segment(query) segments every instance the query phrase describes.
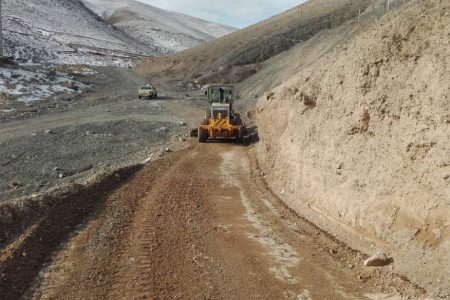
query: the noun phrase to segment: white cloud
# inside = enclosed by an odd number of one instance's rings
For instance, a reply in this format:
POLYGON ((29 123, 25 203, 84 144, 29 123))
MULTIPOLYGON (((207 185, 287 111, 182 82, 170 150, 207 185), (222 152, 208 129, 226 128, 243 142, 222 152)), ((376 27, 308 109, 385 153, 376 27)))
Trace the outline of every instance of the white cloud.
POLYGON ((165 9, 179 12, 216 22, 241 28, 253 24, 305 2, 307 0, 213 0, 139 0, 139 1, 158 7, 165 9))

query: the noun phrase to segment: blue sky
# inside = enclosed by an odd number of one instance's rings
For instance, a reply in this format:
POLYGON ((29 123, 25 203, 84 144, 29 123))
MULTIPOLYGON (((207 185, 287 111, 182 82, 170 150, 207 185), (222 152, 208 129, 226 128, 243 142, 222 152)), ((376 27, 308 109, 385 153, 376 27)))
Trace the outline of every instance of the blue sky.
POLYGON ((307 0, 138 0, 140 1, 158 7, 169 10, 180 12, 207 20, 224 24, 239 28, 243 28, 253 24, 305 2, 307 0))

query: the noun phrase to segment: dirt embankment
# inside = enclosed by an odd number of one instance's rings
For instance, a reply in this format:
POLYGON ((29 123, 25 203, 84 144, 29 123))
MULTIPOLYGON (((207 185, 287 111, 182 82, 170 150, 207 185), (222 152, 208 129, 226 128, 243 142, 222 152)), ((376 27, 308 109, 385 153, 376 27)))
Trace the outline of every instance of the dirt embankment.
POLYGON ((289 206, 357 247, 371 251, 379 247, 391 253, 395 259, 394 270, 424 284, 436 295, 447 297, 450 291, 450 222, 450 187, 450 113, 450 55, 450 4, 446 1, 426 0, 412 3, 400 11, 387 15, 370 30, 300 72, 288 81, 260 98, 257 108, 257 120, 260 136, 259 157, 267 178, 275 192, 283 198, 289 206))
POLYGON ((349 0, 313 0, 285 12, 270 19, 203 45, 166 57, 151 59, 137 67, 138 72, 145 75, 176 75, 189 80, 196 80, 201 83, 208 83, 217 81, 224 82, 239 82, 256 73, 260 68, 259 64, 276 55, 291 48, 298 43, 309 39, 322 30, 336 27, 351 19, 356 18, 360 9, 364 10, 370 1, 366 0, 361 1, 349 0))
POLYGON ((69 190, 63 191, 56 195, 42 197, 33 201, 25 201, 21 203, 7 204, 0 205, 0 245, 1 249, 0 256, 0 291, 4 299, 16 299, 20 297, 41 270, 43 264, 49 260, 53 251, 88 219, 95 211, 100 209, 106 198, 118 185, 125 182, 138 170, 143 166, 126 168, 102 177, 95 183, 84 186, 78 185, 69 190))

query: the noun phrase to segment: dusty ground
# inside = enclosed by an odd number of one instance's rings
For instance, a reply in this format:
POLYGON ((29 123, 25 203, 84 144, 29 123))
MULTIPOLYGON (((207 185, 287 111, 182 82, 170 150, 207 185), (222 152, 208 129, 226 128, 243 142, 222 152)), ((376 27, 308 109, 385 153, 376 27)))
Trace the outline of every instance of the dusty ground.
POLYGON ((44 192, 58 185, 71 181, 76 182, 103 172, 157 157, 161 151, 168 147, 189 131, 188 126, 184 125, 181 113, 175 115, 171 110, 177 113, 179 105, 187 116, 190 111, 198 109, 202 102, 190 99, 184 100, 174 93, 166 93, 166 85, 159 86, 161 98, 157 100, 139 100, 136 96, 137 89, 145 80, 127 69, 111 68, 99 68, 94 76, 81 76, 76 79, 91 87, 91 92, 77 96, 71 96, 70 105, 59 105, 67 102, 59 98, 29 103, 28 107, 34 108, 31 112, 18 110, 15 115, 10 115, 0 123, 0 164, 2 171, 0 175, 0 201, 44 192))
POLYGON ((343 246, 287 209, 267 190, 251 153, 252 146, 220 144, 199 145, 195 143, 189 149, 168 155, 139 169, 129 170, 114 174, 95 186, 67 196, 21 237, 2 251, 0 258, 0 293, 6 299, 24 298, 43 299, 147 299, 151 298, 228 299, 378 299, 397 294, 420 297, 422 291, 381 268, 365 269, 360 266, 364 256, 343 246))
POLYGON ((45 214, 58 199, 94 182, 115 171, 158 158, 168 151, 186 147, 183 137, 189 133, 189 126, 196 126, 197 122, 192 116, 202 112, 204 99, 189 98, 174 92, 171 84, 156 83, 161 97, 151 100, 138 100, 136 96, 137 89, 145 80, 127 69, 113 68, 97 68, 94 76, 79 76, 76 81, 81 81, 90 86, 90 92, 71 98, 68 105, 60 105, 65 100, 57 97, 44 101, 36 101, 29 104, 35 108, 33 112, 19 110, 3 119, 0 126, 0 249, 12 242, 45 214))

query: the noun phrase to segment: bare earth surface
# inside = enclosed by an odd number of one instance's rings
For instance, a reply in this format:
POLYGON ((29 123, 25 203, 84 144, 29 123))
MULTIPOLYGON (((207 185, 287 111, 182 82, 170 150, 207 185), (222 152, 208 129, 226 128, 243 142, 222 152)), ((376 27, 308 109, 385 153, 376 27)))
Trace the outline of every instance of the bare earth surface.
MULTIPOLYGON (((355 248, 374 253, 380 249, 394 258, 393 266, 397 272, 420 284, 436 298, 450 299, 450 105, 449 96, 450 44, 441 42, 450 35, 450 1, 425 0, 412 2, 402 10, 384 16, 381 26, 375 26, 355 37, 343 47, 321 58, 309 67, 298 69, 298 73, 259 99, 255 114, 260 137, 258 160, 272 189, 294 210, 355 248)), ((295 60, 291 54, 284 61, 295 60)))
POLYGON ((228 144, 215 144, 199 145, 195 143, 187 149, 168 155, 157 161, 149 163, 133 175, 116 173, 91 191, 76 194, 65 202, 74 205, 54 211, 26 234, 3 251, 0 257, 0 292, 7 300, 19 297, 38 299, 146 299, 152 298, 223 299, 378 299, 386 297, 383 293, 420 296, 420 290, 413 287, 407 282, 380 269, 365 270, 360 267, 363 256, 350 250, 289 211, 265 187, 252 154, 252 147, 228 144), (81 224, 66 217, 70 210, 77 211, 81 224), (115 185, 120 187, 110 193, 102 194, 115 185), (43 268, 38 264, 46 260, 43 268), (82 205, 83 201, 92 205, 82 205))
POLYGON ((79 77, 81 81, 90 86, 92 91, 79 96, 63 108, 55 108, 64 101, 60 100, 29 102, 31 111, 24 113, 19 110, 16 115, 6 119, 0 119, 0 203, 8 200, 29 196, 33 194, 40 195, 57 186, 72 182, 84 184, 85 178, 91 178, 99 174, 144 161, 150 158, 155 158, 168 147, 173 148, 172 144, 188 133, 189 129, 185 123, 190 119, 183 119, 205 105, 200 101, 193 99, 184 99, 162 84, 156 84, 161 95, 157 100, 137 99, 136 91, 140 85, 146 82, 144 78, 135 75, 130 69, 107 67, 98 69, 96 75, 79 77))
POLYGON ((93 91, 61 110, 51 108, 43 112, 10 119, 0 125, 0 139, 2 158, 0 221, 0 299, 147 299, 151 298, 224 299, 374 299, 420 298, 425 293, 420 287, 393 273, 390 268, 365 268, 362 263, 367 256, 352 250, 301 218, 286 207, 267 187, 254 155, 255 146, 219 143, 199 144, 195 141, 183 141, 186 132, 197 125, 203 114, 204 99, 177 94, 169 83, 155 82, 162 96, 156 100, 136 100, 135 89, 145 80, 126 69, 100 68, 95 76, 82 79, 93 87, 93 91))

